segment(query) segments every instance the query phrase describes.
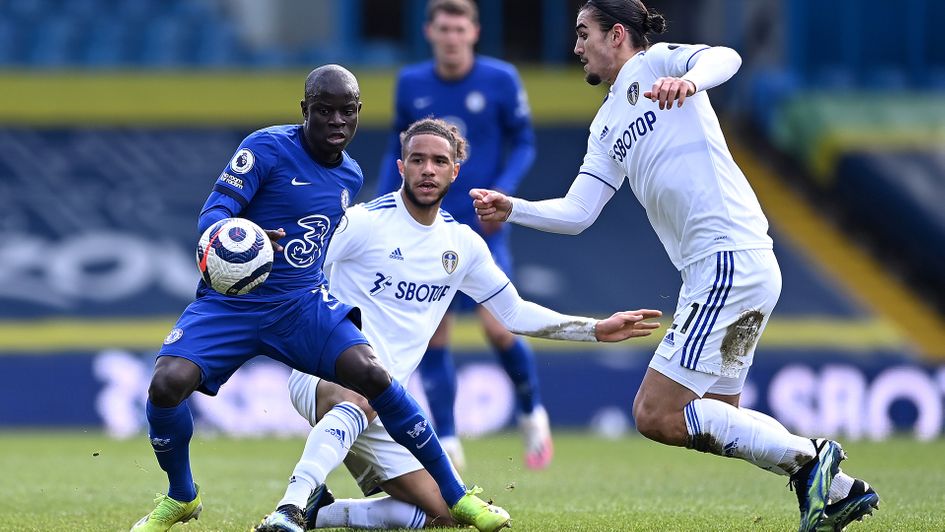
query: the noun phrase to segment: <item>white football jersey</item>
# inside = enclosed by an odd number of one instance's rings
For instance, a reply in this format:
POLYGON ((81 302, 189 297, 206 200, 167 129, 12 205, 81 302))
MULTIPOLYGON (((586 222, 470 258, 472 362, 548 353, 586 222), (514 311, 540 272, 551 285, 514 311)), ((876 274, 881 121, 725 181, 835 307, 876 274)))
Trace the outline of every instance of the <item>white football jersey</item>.
POLYGON ((580 170, 617 190, 626 177, 633 192, 645 209, 652 225, 677 269, 721 250, 770 249, 773 243, 767 234, 768 224, 752 189, 728 150, 716 115, 704 90, 686 99, 683 106, 660 110, 658 104, 643 97, 659 77, 682 77, 690 68, 695 55, 709 47, 702 45, 683 45, 659 43, 630 59, 621 69, 590 128, 587 153, 580 170))
POLYGON ((405 209, 400 191, 396 191, 348 209, 328 248, 326 263, 329 273, 329 291, 342 302, 359 307, 362 312, 362 330, 384 366, 394 378, 404 384, 419 364, 429 342, 457 291, 462 291, 480 304, 509 285, 509 279, 495 263, 484 240, 469 227, 456 221, 442 209, 431 226, 420 225, 405 209))

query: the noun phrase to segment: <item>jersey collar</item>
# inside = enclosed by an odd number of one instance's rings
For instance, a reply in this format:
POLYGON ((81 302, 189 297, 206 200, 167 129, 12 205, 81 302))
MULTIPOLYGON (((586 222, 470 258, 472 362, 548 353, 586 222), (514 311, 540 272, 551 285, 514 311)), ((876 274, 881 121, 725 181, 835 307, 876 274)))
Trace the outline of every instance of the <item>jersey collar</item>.
POLYGON ((393 194, 397 208, 400 214, 406 221, 409 225, 423 231, 429 231, 438 226, 441 222, 441 217, 438 212, 436 217, 431 225, 425 225, 419 222, 410 214, 405 205, 401 190, 398 190, 393 194))
POLYGON ((616 87, 623 85, 626 80, 631 74, 630 72, 635 69, 630 65, 637 62, 638 58, 642 58, 645 54, 647 50, 642 50, 626 61, 619 71, 614 83, 611 86, 609 93, 611 96, 616 87))

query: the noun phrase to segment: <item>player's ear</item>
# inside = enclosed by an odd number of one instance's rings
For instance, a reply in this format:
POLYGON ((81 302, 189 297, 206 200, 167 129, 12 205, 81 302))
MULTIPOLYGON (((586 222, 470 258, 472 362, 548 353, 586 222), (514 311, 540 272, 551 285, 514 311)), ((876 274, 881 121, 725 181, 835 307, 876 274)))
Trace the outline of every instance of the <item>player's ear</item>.
POLYGON ((303 119, 307 119, 307 108, 305 104, 305 100, 303 99, 304 100, 300 100, 300 105, 303 118, 303 119))
POLYGON ((455 181, 458 176, 458 175, 460 168, 460 164, 458 163, 454 163, 453 174, 451 180, 451 182, 455 181))
POLYGON ((396 162, 400 176, 403 178, 405 169, 404 163, 402 159, 398 159, 396 162))
POLYGON ((615 46, 619 46, 622 40, 625 36, 625 27, 621 24, 615 24, 612 28, 612 41, 615 46))

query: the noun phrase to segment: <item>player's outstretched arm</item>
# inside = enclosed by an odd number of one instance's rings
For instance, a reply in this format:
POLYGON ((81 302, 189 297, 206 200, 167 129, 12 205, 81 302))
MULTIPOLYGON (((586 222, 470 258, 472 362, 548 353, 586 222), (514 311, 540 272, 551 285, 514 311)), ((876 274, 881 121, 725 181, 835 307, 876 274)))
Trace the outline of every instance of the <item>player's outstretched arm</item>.
POLYGON ((597 340, 603 342, 617 342, 632 338, 648 336, 661 325, 657 322, 648 321, 662 316, 662 311, 646 309, 618 312, 606 319, 598 321, 595 327, 595 335, 597 340))
POLYGON ((658 323, 646 320, 661 317, 661 311, 643 309, 634 311, 619 312, 604 320, 598 320, 586 317, 565 315, 532 302, 522 299, 513 285, 509 282, 500 292, 483 302, 484 307, 505 327, 513 333, 529 336, 559 340, 616 342, 636 337, 646 336, 659 327, 658 323))
POLYGON ((470 194, 479 219, 485 221, 506 221, 532 228, 550 232, 573 235, 578 234, 593 224, 608 201, 614 196, 616 189, 591 175, 583 172, 578 174, 565 197, 536 201, 530 201, 510 197, 497 191, 485 189, 471 189, 470 194))

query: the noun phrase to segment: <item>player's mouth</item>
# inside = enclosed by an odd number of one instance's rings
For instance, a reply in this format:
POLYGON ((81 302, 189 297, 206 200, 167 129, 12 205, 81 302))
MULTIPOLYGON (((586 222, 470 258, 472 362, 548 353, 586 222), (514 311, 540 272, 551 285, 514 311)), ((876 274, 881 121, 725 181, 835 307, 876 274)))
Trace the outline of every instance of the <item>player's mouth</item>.
POLYGON ((328 134, 327 139, 331 144, 339 144, 344 142, 347 138, 345 134, 341 133, 328 134))
POLYGON ((416 190, 424 192, 435 192, 439 188, 437 184, 433 181, 423 181, 416 186, 416 190))

